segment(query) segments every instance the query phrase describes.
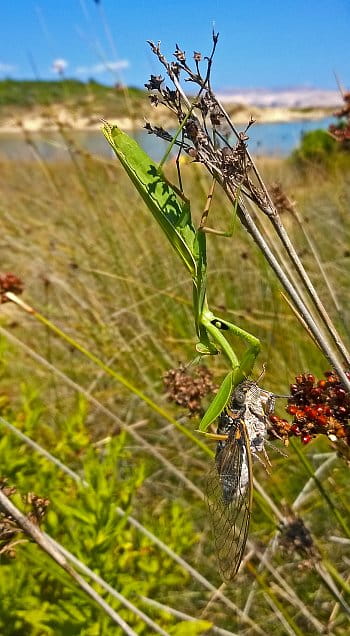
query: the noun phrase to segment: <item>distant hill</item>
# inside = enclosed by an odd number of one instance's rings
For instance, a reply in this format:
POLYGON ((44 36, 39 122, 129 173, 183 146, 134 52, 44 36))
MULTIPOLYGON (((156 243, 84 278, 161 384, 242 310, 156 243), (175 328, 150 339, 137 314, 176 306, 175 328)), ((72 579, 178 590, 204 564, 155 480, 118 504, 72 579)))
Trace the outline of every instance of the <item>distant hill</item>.
MULTIPOLYGON (((24 128, 31 131, 55 129, 59 126, 65 126, 79 130, 96 129, 101 126, 101 119, 106 119, 118 124, 123 129, 143 126, 146 119, 167 128, 176 128, 177 123, 170 112, 161 107, 153 108, 147 98, 147 91, 133 87, 107 86, 92 80, 85 82, 69 78, 52 81, 18 80, 8 79, 0 81, 0 129, 4 132, 18 132, 24 128)), ((269 92, 262 89, 241 91, 232 91, 219 96, 226 104, 226 109, 237 124, 246 124, 251 116, 258 121, 286 121, 302 119, 318 119, 332 113, 332 107, 337 106, 341 103, 341 97, 334 91, 314 91, 310 89, 293 89, 282 91, 269 92)))
POLYGON ((306 87, 293 87, 273 90, 263 89, 235 89, 231 91, 225 91, 219 95, 221 101, 230 103, 234 102, 261 107, 278 107, 301 108, 333 108, 341 106, 343 102, 342 97, 339 90, 329 90, 306 87))
POLYGON ((127 89, 127 98, 125 89, 120 86, 107 86, 92 80, 84 82, 74 79, 63 79, 54 81, 22 80, 5 79, 0 81, 0 108, 12 107, 21 109, 35 108, 39 106, 49 106, 53 104, 68 104, 73 106, 86 107, 90 112, 103 104, 115 105, 119 112, 126 107, 125 103, 128 97, 131 101, 139 101, 144 98, 146 91, 132 87, 127 89))

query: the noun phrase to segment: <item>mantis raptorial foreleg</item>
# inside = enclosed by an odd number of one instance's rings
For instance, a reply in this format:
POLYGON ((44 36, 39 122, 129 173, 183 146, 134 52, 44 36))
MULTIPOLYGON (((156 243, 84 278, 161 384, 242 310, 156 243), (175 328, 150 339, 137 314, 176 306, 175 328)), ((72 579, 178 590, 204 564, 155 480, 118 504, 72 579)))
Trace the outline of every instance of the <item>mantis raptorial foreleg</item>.
POLYGON ((230 227, 228 231, 220 230, 213 228, 209 227, 205 224, 207 220, 214 193, 216 181, 217 180, 213 179, 207 198, 206 204, 197 230, 208 234, 212 234, 228 238, 232 237, 234 232, 236 216, 238 202, 240 191, 240 186, 237 190, 236 202, 233 210, 231 223, 230 227))

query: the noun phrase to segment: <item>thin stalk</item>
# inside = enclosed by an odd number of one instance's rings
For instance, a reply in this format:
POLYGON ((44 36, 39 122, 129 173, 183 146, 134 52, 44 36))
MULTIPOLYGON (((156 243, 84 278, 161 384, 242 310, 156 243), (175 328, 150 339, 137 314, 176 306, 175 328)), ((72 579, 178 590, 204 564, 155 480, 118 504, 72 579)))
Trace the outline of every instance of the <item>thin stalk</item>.
POLYGON ((291 440, 291 444, 294 450, 297 454, 300 460, 307 472, 314 481, 317 488, 324 499, 327 503, 332 513, 343 530, 347 538, 350 538, 350 530, 347 525, 344 519, 323 486, 323 485, 319 479, 316 475, 312 467, 305 456, 301 451, 298 444, 291 440))
MULTIPOLYGON (((288 253, 301 278, 335 343, 338 349, 350 366, 350 354, 348 353, 334 327, 331 323, 325 310, 305 271, 303 266, 290 240, 281 223, 275 227, 279 234, 282 241, 285 245, 288 253)), ((241 204, 241 212, 248 226, 248 230, 268 261, 286 290, 291 296, 301 314, 305 317, 303 309, 305 306, 298 297, 294 289, 292 295, 290 292, 292 288, 288 283, 288 289, 280 276, 282 272, 284 280, 286 277, 280 267, 276 268, 271 259, 272 253, 268 254, 266 250, 267 245, 258 240, 258 231, 249 219, 243 205, 241 204)), ((344 383, 349 392, 350 390, 350 382, 317 326, 310 314, 306 321, 309 327, 317 339, 324 354, 334 367, 344 383)), ((269 193, 261 176, 247 148, 246 151, 246 156, 263 191, 272 213, 268 215, 272 222, 276 221, 275 215, 276 211, 269 193)), ((213 96, 218 106, 235 135, 239 140, 239 135, 232 123, 227 113, 221 103, 213 96)), ((229 184, 221 183, 233 203, 229 184)))
POLYGON ((166 411, 162 407, 158 406, 155 402, 120 374, 115 371, 107 365, 99 358, 88 350, 82 345, 63 331, 44 316, 38 312, 32 307, 23 301, 11 292, 7 292, 7 297, 27 313, 31 315, 36 319, 69 344, 102 369, 110 376, 124 386, 148 405, 151 409, 171 423, 183 434, 206 453, 210 455, 208 447, 190 431, 181 424, 166 411))
MULTIPOLYGON (((320 621, 312 615, 306 604, 298 597, 293 588, 289 585, 284 577, 279 573, 277 569, 273 567, 269 561, 265 559, 263 554, 256 550, 256 554, 261 562, 264 560, 264 564, 266 568, 275 579, 280 587, 280 594, 282 594, 282 590, 290 603, 300 610, 300 611, 314 627, 317 633, 321 634, 324 633, 324 627, 320 621)), ((251 541, 248 541, 248 546, 252 547, 251 541)), ((260 579, 262 577, 258 575, 260 579)))
POLYGON ((175 144, 179 135, 183 129, 192 113, 194 106, 195 105, 192 105, 187 112, 185 117, 179 126, 172 140, 167 147, 166 151, 164 155, 158 165, 159 168, 161 169, 165 163, 169 156, 171 151, 175 144))
POLYGON ((296 633, 285 618, 279 607, 276 603, 271 596, 265 593, 264 597, 266 601, 270 606, 273 611, 274 615, 277 617, 284 628, 286 634, 289 634, 289 636, 295 636, 296 633))
POLYGON ((136 632, 116 613, 113 609, 69 564, 60 551, 56 549, 48 538, 40 531, 38 527, 19 511, 0 488, 0 507, 9 515, 14 519, 16 523, 23 531, 27 535, 52 559, 64 570, 85 593, 88 596, 103 609, 106 614, 129 636, 137 636, 136 632))
MULTIPOLYGON (((201 619, 191 616, 185 613, 174 608, 144 596, 140 596, 140 598, 144 603, 161 611, 172 615, 187 621, 192 622, 196 622, 201 619)), ((212 634, 217 634, 220 636, 238 636, 238 634, 218 627, 214 625, 211 625, 210 630, 212 634)), ((210 619, 208 622, 211 623, 210 619)))
POLYGON ((280 219, 276 211, 274 214, 268 214, 268 217, 272 223, 274 228, 286 250, 287 253, 306 289, 315 307, 325 326, 332 338, 339 352, 350 369, 350 355, 327 312, 314 287, 291 241, 287 232, 280 219))
POLYGON ((94 572, 65 548, 51 537, 45 533, 43 534, 61 554, 92 580, 99 585, 122 604, 130 610, 157 633, 161 634, 163 636, 169 636, 169 633, 165 631, 160 627, 147 615, 111 586, 107 582, 94 572))
POLYGON ((150 455, 154 457, 172 474, 199 497, 203 499, 203 494, 201 490, 156 449, 154 445, 149 443, 131 427, 126 424, 114 413, 93 396, 86 390, 57 368, 13 335, 0 326, 0 333, 16 346, 21 348, 33 359, 61 379, 76 392, 82 395, 92 404, 122 429, 131 435, 137 443, 141 445, 150 455))
MULTIPOLYGON (((115 511, 123 518, 156 545, 164 552, 175 562, 179 564, 184 570, 205 588, 216 595, 229 609, 237 613, 241 618, 243 622, 249 625, 257 631, 261 636, 265 636, 265 632, 256 625, 252 619, 244 616, 241 610, 220 591, 185 560, 138 521, 118 506, 115 511)), ((4 419, 0 416, 0 421, 10 430, 27 444, 68 475, 76 482, 86 487, 89 486, 88 482, 80 477, 76 472, 71 469, 49 452, 4 419)), ((204 494, 199 490, 201 500, 204 494)))
MULTIPOLYGON (((327 341, 315 322, 312 316, 293 286, 266 242, 264 238, 256 226, 242 201, 239 203, 239 211, 244 225, 262 252, 284 288, 292 299, 305 322, 318 343, 325 356, 337 372, 346 388, 350 393, 350 381, 347 377, 339 361, 330 347, 327 341)), ((235 196, 227 186, 223 184, 226 192, 233 204, 235 204, 235 196)))
POLYGON ((321 578, 326 586, 334 597, 348 615, 350 616, 350 606, 344 599, 334 583, 333 578, 340 584, 344 592, 348 594, 350 593, 349 586, 347 583, 339 574, 329 561, 323 561, 323 564, 317 563, 315 564, 315 568, 321 578), (329 571, 325 571, 324 566, 327 570, 329 571))
POLYGON ((303 634, 293 620, 287 613, 285 609, 281 603, 280 603, 271 589, 265 582, 264 577, 262 577, 250 563, 247 567, 251 570, 251 571, 258 582, 264 593, 273 603, 278 609, 278 616, 283 625, 286 622, 289 627, 290 631, 288 631, 289 634, 293 634, 293 636, 303 636, 303 634))
POLYGON ((337 453, 331 453, 325 460, 317 469, 312 476, 306 483, 296 499, 294 501, 292 505, 292 510, 296 511, 302 507, 306 502, 310 496, 314 489, 315 485, 315 481, 314 477, 320 480, 333 464, 337 458, 337 453))
POLYGON ((318 266, 331 298, 338 313, 339 317, 343 320, 343 311, 340 305, 334 289, 329 280, 322 262, 316 246, 308 233, 305 228, 305 225, 301 216, 297 209, 293 209, 293 216, 296 220, 301 231, 302 231, 305 238, 309 246, 313 256, 318 266))

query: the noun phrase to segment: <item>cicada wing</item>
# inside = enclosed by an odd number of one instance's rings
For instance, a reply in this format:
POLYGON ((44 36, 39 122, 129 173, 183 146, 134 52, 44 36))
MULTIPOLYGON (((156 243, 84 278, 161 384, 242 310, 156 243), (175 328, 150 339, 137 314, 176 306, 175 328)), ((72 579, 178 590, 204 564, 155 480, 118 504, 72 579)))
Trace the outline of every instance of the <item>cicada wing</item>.
POLYGON ((252 462, 249 441, 243 420, 240 420, 236 428, 229 435, 227 440, 221 449, 217 452, 215 464, 208 476, 206 492, 206 498, 213 531, 216 552, 222 577, 226 581, 231 580, 237 572, 244 553, 248 534, 252 504, 252 462))

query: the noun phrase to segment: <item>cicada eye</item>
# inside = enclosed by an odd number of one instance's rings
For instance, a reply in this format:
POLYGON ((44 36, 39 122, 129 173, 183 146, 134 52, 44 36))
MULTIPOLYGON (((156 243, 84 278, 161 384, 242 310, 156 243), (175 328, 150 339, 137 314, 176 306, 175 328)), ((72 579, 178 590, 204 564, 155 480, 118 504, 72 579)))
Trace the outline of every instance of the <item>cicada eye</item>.
POLYGON ((234 401, 238 403, 239 404, 244 404, 246 399, 246 393, 243 388, 239 385, 234 391, 232 395, 232 401, 234 401))

